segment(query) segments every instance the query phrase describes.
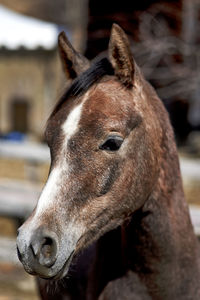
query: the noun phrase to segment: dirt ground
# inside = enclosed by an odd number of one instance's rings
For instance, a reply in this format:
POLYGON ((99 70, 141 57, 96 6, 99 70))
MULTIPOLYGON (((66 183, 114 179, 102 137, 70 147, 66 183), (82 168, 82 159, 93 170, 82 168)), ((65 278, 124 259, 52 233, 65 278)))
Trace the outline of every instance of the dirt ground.
POLYGON ((192 204, 200 206, 200 181, 198 180, 194 180, 189 182, 184 182, 184 191, 186 199, 189 204, 192 204))
POLYGON ((16 224, 14 220, 3 217, 0 217, 0 248, 1 252, 0 271, 0 300, 38 300, 39 298, 37 292, 37 288, 35 282, 35 278, 27 274, 24 270, 22 266, 18 263, 16 258, 14 258, 16 250, 15 251, 16 229, 16 224), (11 243, 11 249, 8 249, 7 254, 8 259, 4 258, 2 262, 2 258, 3 244, 4 238, 10 239, 11 243), (8 257, 12 256, 12 263, 10 258, 8 257))
POLYGON ((37 292, 37 288, 35 282, 34 277, 27 274, 21 266, 17 266, 9 263, 0 263, 0 300, 39 300, 39 298, 37 292))

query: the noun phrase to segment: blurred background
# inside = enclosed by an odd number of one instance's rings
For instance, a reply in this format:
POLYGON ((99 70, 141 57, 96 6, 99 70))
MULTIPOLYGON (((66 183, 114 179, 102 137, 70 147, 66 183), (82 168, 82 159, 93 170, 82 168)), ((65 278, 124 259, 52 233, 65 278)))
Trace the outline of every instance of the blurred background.
POLYGON ((114 22, 118 23, 126 32, 129 36, 133 53, 136 60, 146 77, 156 89, 169 113, 174 130, 178 147, 185 191, 196 233, 200 235, 200 53, 200 0, 170 0, 166 1, 144 0, 139 1, 123 0, 121 3, 115 0, 56 0, 36 0, 32 1, 20 0, 0 0, 0 181, 0 300, 12 300, 39 299, 34 279, 24 272, 16 257, 15 242, 17 228, 27 217, 35 205, 47 176, 49 167, 49 152, 44 140, 43 133, 48 116, 62 91, 65 80, 62 72, 57 50, 57 35, 63 29, 75 48, 83 53, 90 59, 107 50, 111 26, 114 22))

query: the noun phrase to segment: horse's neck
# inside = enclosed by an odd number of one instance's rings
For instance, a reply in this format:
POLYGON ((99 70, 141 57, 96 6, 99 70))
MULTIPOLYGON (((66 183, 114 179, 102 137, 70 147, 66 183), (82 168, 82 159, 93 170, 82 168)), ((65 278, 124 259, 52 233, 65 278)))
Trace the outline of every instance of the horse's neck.
POLYGON ((178 160, 175 147, 172 144, 171 155, 168 151, 163 161, 158 180, 151 195, 145 203, 144 207, 134 215, 129 225, 122 227, 125 235, 124 244, 125 257, 127 257, 129 266, 138 273, 145 282, 145 284, 150 285, 153 290, 161 290, 164 294, 160 299, 168 299, 171 295, 173 300, 174 295, 178 296, 179 291, 187 289, 191 293, 189 285, 199 277, 198 252, 198 247, 197 240, 194 234, 190 219, 187 205, 184 199, 182 184, 180 176, 178 160))

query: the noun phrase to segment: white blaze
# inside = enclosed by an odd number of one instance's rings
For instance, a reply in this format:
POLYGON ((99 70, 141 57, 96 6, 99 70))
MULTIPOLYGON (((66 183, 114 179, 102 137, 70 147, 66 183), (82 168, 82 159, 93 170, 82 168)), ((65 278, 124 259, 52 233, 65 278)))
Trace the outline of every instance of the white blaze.
POLYGON ((62 129, 66 137, 66 141, 67 143, 71 136, 72 136, 76 133, 80 119, 82 110, 83 102, 82 103, 75 107, 69 115, 67 119, 62 126, 62 129))
POLYGON ((38 202, 36 211, 36 215, 38 215, 53 205, 56 205, 56 203, 59 198, 59 192, 62 187, 63 173, 65 174, 65 180, 68 173, 68 165, 66 159, 67 144, 69 139, 77 132, 79 123, 81 116, 82 112, 82 108, 84 101, 77 106, 71 111, 66 120, 63 124, 61 128, 64 134, 65 138, 59 154, 59 160, 54 168, 51 172, 47 182, 42 192, 38 202))

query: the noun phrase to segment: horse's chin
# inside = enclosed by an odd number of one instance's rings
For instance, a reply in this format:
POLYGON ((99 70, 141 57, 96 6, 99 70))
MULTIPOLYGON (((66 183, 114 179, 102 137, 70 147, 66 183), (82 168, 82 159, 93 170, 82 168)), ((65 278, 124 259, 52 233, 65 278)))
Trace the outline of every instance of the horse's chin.
POLYGON ((51 277, 47 279, 55 280, 59 280, 63 278, 67 275, 68 271, 69 271, 70 265, 74 256, 74 250, 70 255, 66 261, 63 266, 57 274, 52 277, 51 277))
POLYGON ((32 275, 34 275, 46 280, 52 280, 56 281, 61 279, 65 277, 69 271, 70 265, 74 256, 74 251, 72 251, 72 252, 61 268, 57 271, 56 272, 52 269, 56 269, 56 262, 55 265, 50 269, 45 269, 33 271, 29 269, 29 268, 24 265, 24 270, 25 268, 26 272, 32 275))

